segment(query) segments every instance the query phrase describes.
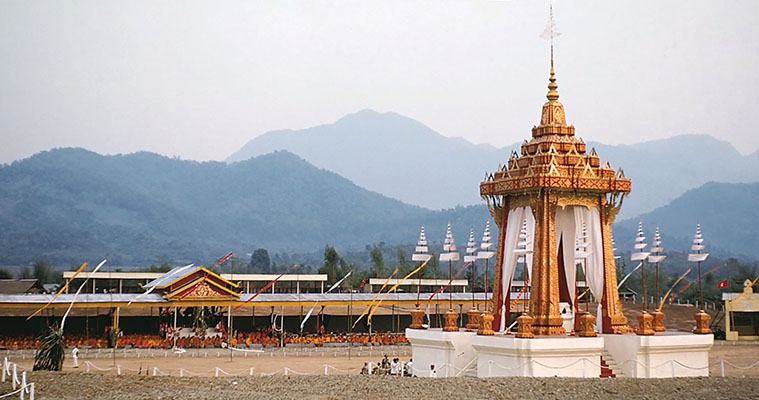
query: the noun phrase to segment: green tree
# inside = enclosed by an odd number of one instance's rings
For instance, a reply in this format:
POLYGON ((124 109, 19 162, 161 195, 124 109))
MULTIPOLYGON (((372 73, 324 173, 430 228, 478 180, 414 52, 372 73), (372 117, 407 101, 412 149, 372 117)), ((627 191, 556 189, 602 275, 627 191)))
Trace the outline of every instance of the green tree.
POLYGON ((414 270, 415 266, 410 262, 405 253, 403 249, 399 247, 398 250, 398 262, 397 266, 399 269, 399 276, 405 276, 414 270))
POLYGON ((438 256, 433 252, 427 266, 425 267, 424 272, 424 278, 431 279, 437 279, 440 275, 440 268, 439 263, 438 256))
POLYGON ((0 269, 0 279, 13 279, 13 277, 11 273, 8 270, 4 269, 0 269))
POLYGON ((37 280, 41 283, 62 283, 62 274, 54 269, 50 264, 43 260, 39 260, 34 263, 32 277, 37 280))
POLYGON ((339 272, 338 265, 340 261, 340 257, 334 247, 327 245, 324 252, 324 262, 323 266, 319 269, 319 273, 323 274, 327 274, 328 278, 327 283, 330 285, 334 284, 341 277, 338 277, 339 272))
POLYGON ((249 268, 249 272, 267 274, 271 273, 271 261, 267 249, 263 248, 259 248, 253 252, 251 256, 251 260, 249 268))
POLYGON ((19 279, 30 279, 34 278, 34 275, 31 269, 27 266, 20 271, 18 275, 19 279))
MULTIPOLYGON (((375 276, 373 277, 382 278, 386 277, 386 273, 385 268, 383 255, 381 249, 375 245, 370 252, 371 261, 372 265, 372 274, 375 276)), ((384 244, 384 242, 381 243, 384 244)))

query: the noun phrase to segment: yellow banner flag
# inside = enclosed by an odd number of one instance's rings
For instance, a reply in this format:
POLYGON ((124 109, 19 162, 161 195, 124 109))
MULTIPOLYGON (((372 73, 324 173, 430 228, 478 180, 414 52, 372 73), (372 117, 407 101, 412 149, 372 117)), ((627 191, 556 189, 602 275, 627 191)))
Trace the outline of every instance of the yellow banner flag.
POLYGON ((399 270, 396 268, 392 274, 388 277, 378 293, 377 294, 373 299, 369 306, 367 308, 359 317, 354 323, 352 327, 352 328, 356 328, 355 327, 360 320, 368 313, 374 304, 375 302, 389 282, 395 274, 397 274, 399 270))
POLYGON ((660 313, 666 300, 671 293, 672 291, 677 285, 683 279, 691 272, 692 268, 689 268, 683 275, 678 278, 672 286, 666 293, 663 297, 659 306, 657 309, 660 313))
POLYGON ((399 282, 388 290, 383 297, 374 307, 368 316, 368 320, 371 321, 372 316, 373 316, 377 309, 387 296, 389 294, 396 290, 400 285, 412 276, 417 273, 425 267, 429 261, 429 259, 419 267, 407 275, 399 282))
POLYGON ((85 262, 75 273, 72 277, 59 291, 54 297, 54 298, 27 318, 27 321, 41 312, 45 309, 53 302, 68 288, 70 283, 88 266, 88 262, 85 262))

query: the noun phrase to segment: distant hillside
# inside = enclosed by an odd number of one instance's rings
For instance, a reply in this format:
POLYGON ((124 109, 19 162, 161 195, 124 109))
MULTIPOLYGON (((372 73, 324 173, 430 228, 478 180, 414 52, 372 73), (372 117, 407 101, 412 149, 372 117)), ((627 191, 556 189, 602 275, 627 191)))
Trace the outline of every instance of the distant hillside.
POLYGON ((315 251, 327 244, 344 248, 360 248, 376 242, 407 243, 416 241, 420 224, 426 224, 430 240, 442 239, 449 219, 454 224, 458 241, 463 242, 468 236, 468 227, 473 224, 480 230, 489 216, 484 206, 435 211, 405 204, 359 187, 334 173, 316 168, 291 153, 279 152, 232 164, 171 159, 147 152, 106 157, 83 149, 55 149, 0 168, 0 264, 24 264, 39 256, 57 264, 109 257, 114 264, 140 264, 154 262, 157 255, 176 261, 209 262, 231 250, 242 256, 258 247, 279 251, 315 251))
MULTIPOLYGON (((696 229, 696 222, 701 224, 707 250, 716 256, 725 257, 731 255, 738 255, 755 260, 759 259, 757 248, 759 240, 759 183, 744 184, 715 183, 711 182, 696 189, 690 190, 667 205, 641 216, 650 245, 656 225, 660 227, 664 240, 664 248, 677 249, 683 252, 688 252, 696 229)), ((621 252, 631 249, 639 219, 635 218, 617 222, 614 227, 615 239, 621 252)))
POLYGON ((707 135, 683 135, 669 138, 630 145, 611 146, 591 142, 588 146, 594 146, 603 160, 609 160, 615 168, 622 166, 627 177, 631 178, 633 183, 633 191, 626 200, 622 215, 627 217, 638 215, 669 203, 690 189, 694 189, 711 181, 730 183, 747 183, 759 181, 759 154, 743 156, 730 144, 707 135))
POLYGON ((418 121, 393 113, 380 114, 371 110, 365 110, 345 116, 334 123, 296 131, 290 130, 274 131, 258 136, 228 158, 227 162, 234 162, 278 150, 289 150, 316 166, 333 171, 361 186, 407 203, 438 209, 461 205, 482 204, 479 194, 479 183, 483 178, 486 170, 491 171, 508 159, 509 151, 488 145, 474 145, 461 138, 446 138, 418 121))
MULTIPOLYGON (((255 138, 227 159, 230 163, 278 150, 291 151, 318 167, 333 171, 363 187, 405 202, 435 209, 460 205, 482 204, 477 186, 486 171, 494 171, 500 163, 506 162, 512 149, 517 149, 518 144, 499 149, 488 145, 475 145, 460 138, 447 138, 415 120, 393 113, 378 113, 368 109, 344 117, 334 123, 301 130, 271 131, 255 138)), ((759 182, 759 153, 743 157, 728 143, 717 140, 707 135, 685 135, 630 145, 611 146, 598 143, 589 143, 588 149, 594 146, 602 160, 609 160, 614 169, 621 167, 633 182, 633 194, 626 200, 621 217, 631 217, 664 205, 688 190, 710 181, 733 182, 759 182)), ((507 126, 503 129, 522 131, 524 138, 529 138, 530 127, 507 126)), ((583 128, 578 126, 577 135, 583 137, 583 128)))

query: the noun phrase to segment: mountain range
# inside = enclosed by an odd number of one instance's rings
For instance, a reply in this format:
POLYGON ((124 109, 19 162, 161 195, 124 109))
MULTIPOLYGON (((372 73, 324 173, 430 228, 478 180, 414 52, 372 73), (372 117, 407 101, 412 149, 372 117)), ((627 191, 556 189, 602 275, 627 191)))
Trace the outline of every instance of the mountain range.
POLYGON ((755 260, 759 258, 756 253, 756 247, 759 242, 759 230, 756 225, 759 220, 759 210, 757 200, 759 196, 759 183, 737 184, 710 182, 698 188, 690 190, 670 203, 638 217, 617 222, 614 226, 614 236, 620 248, 631 249, 633 240, 638 228, 638 223, 642 221, 649 244, 653 241, 654 230, 657 225, 662 233, 664 249, 677 249, 684 252, 689 252, 696 229, 696 224, 701 223, 706 251, 724 258, 731 256, 755 260))
MULTIPOLYGON (((208 263, 232 250, 241 257, 262 246, 273 252, 317 252, 329 244, 341 251, 365 250, 375 244, 414 244, 423 224, 431 243, 442 241, 449 220, 461 251, 472 226, 479 240, 489 213, 477 196, 477 185, 485 169, 495 169, 510 151, 443 137, 417 121, 391 113, 380 114, 367 110, 344 117, 335 123, 300 131, 270 132, 250 142, 226 162, 200 162, 174 159, 147 152, 106 157, 84 149, 53 149, 0 168, 0 264, 23 264, 43 258, 57 265, 106 258, 113 264, 148 265, 158 257, 175 262, 208 263), (404 195, 427 207, 404 203, 404 195), (429 209, 470 203, 476 204, 436 210, 429 209), (251 158, 244 153, 267 152, 251 158), (308 157, 313 157, 320 166, 309 164, 308 157)), ((650 238, 656 225, 661 226, 665 248, 687 253, 696 223, 701 222, 709 251, 721 257, 738 256, 755 260, 754 244, 759 240, 758 183, 728 183, 757 181, 759 154, 742 156, 730 145, 705 135, 690 135, 626 146, 594 145, 601 156, 612 160, 612 166, 624 165, 627 176, 633 180, 633 193, 625 201, 614 230, 620 252, 629 249, 640 219, 650 238)))
MULTIPOLYGON (((485 144, 473 144, 461 138, 447 138, 416 120, 391 112, 381 114, 369 109, 345 116, 333 123, 300 130, 271 131, 254 138, 226 160, 231 163, 279 150, 293 152, 315 166, 335 172, 361 186, 407 203, 433 209, 464 205, 483 204, 479 196, 478 185, 487 171, 492 171, 507 161, 512 150, 518 150, 519 144, 498 148, 485 144)), ((665 205, 686 191, 712 181, 735 183, 759 181, 759 152, 744 157, 730 144, 707 135, 685 135, 630 145, 606 145, 589 141, 588 149, 595 147, 602 160, 609 160, 614 169, 622 167, 633 183, 633 191, 626 201, 620 216, 626 218, 633 217, 665 205)), ((515 127, 524 130, 525 138, 529 138, 529 127, 515 127)), ((582 129, 578 126, 578 136, 582 136, 582 129)))
POLYGON ((417 240, 420 225, 426 224, 430 240, 444 237, 447 222, 451 222, 460 241, 465 241, 472 225, 481 233, 489 214, 484 207, 466 207, 437 211, 411 206, 360 187, 332 172, 314 167, 292 153, 280 151, 232 164, 178 160, 144 152, 126 155, 104 156, 82 149, 55 149, 0 167, 0 264, 26 264, 35 259, 43 258, 57 265, 106 258, 113 264, 148 264, 160 257, 177 262, 210 262, 232 250, 243 255, 261 247, 274 251, 317 251, 327 244, 348 248, 363 248, 374 243, 410 243, 417 240))

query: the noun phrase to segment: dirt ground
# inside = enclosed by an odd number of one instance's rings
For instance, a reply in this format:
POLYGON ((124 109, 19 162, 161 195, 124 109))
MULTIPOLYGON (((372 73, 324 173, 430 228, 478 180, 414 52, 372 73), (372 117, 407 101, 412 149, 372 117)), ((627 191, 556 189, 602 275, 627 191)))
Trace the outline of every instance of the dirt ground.
MULTIPOLYGON (((216 376, 216 368, 222 369, 217 373, 221 376, 230 375, 249 376, 252 367, 255 376, 274 374, 284 375, 287 367, 287 375, 325 375, 325 364, 329 375, 357 375, 365 362, 379 362, 386 353, 390 359, 397 357, 406 362, 411 358, 411 346, 390 346, 385 347, 351 349, 349 357, 348 348, 291 348, 265 351, 261 353, 257 352, 234 352, 230 361, 230 351, 222 349, 189 349, 186 353, 178 354, 163 350, 122 352, 117 351, 115 361, 110 351, 80 353, 79 368, 74 368, 72 357, 68 353, 64 365, 64 371, 79 372, 86 372, 89 363, 89 371, 93 373, 116 374, 120 365, 122 374, 142 375, 153 374, 153 369, 157 368, 156 374, 175 376, 216 376)), ((31 370, 33 365, 33 353, 26 352, 21 356, 12 353, 10 359, 25 369, 31 370)))
MULTIPOLYGON (((495 378, 487 379, 468 378, 427 379, 357 375, 364 362, 376 362, 385 354, 407 361, 411 354, 410 346, 379 347, 372 349, 351 349, 350 359, 345 348, 299 348, 267 350, 262 353, 242 353, 229 360, 229 349, 190 350, 182 354, 160 351, 131 351, 117 353, 115 363, 122 371, 118 377, 112 353, 91 351, 81 357, 79 369, 72 368, 71 356, 66 357, 64 372, 30 372, 29 381, 35 382, 37 399, 185 399, 190 398, 223 399, 241 398, 254 399, 410 399, 459 397, 500 399, 511 398, 534 399, 557 399, 580 398, 584 400, 613 398, 672 399, 706 398, 715 399, 753 399, 759 391, 759 343, 716 341, 711 352, 710 378, 646 379, 495 378), (724 359, 725 378, 721 378, 723 363, 724 359), (88 374, 85 361, 91 362, 88 374), (249 376, 253 367, 254 377, 249 376), (328 376, 324 376, 326 364, 328 376)), ((10 353, 11 360, 31 371, 33 352, 10 353)), ((0 393, 10 392, 8 382, 0 385, 0 393)))
MULTIPOLYGON (((115 364, 121 368, 121 374, 130 375, 152 375, 155 367, 157 375, 184 376, 215 376, 218 367, 220 376, 232 375, 249 376, 252 367, 255 376, 274 374, 285 375, 285 367, 289 376, 307 375, 324 375, 326 365, 328 375, 357 375, 365 362, 379 362, 385 353, 391 358, 397 357, 406 363, 411 357, 411 346, 391 346, 385 347, 352 349, 349 359, 347 348, 308 348, 302 349, 294 348, 267 350, 262 353, 234 353, 230 362, 229 350, 218 349, 200 350, 189 350, 181 355, 166 351, 116 352, 115 364)), ((728 377, 759 377, 759 342, 736 342, 716 341, 710 352, 710 376, 721 377, 724 364, 724 375, 728 377)), ((87 372, 86 360, 91 363, 89 369, 90 373, 117 374, 112 353, 105 351, 100 352, 80 353, 78 369, 73 368, 73 363, 69 353, 64 364, 64 371, 77 372, 87 372)), ((23 355, 11 353, 10 359, 25 369, 31 370, 33 353, 26 351, 23 355)))

